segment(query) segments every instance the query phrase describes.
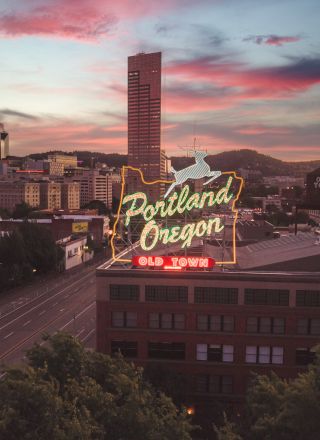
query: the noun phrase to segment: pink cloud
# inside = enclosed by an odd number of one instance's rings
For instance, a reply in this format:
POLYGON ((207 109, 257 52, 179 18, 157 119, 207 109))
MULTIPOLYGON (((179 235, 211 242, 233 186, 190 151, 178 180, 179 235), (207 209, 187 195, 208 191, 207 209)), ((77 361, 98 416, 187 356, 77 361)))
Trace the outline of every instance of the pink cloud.
MULTIPOLYGON (((7 37, 16 37, 36 35, 36 36, 55 37, 70 39, 89 41, 95 41, 103 37, 110 36, 115 28, 119 20, 128 20, 153 14, 156 14, 167 9, 179 6, 179 0, 163 0, 160 2, 151 2, 148 0, 141 0, 134 3, 134 8, 132 0, 123 0, 116 2, 112 0, 93 0, 89 2, 85 0, 51 0, 47 1, 45 6, 40 0, 36 0, 37 6, 27 9, 23 12, 18 10, 11 12, 1 11, 0 24, 0 34, 7 37)), ((191 0, 184 0, 180 5, 191 3, 191 0)))
POLYGON ((266 39, 264 43, 268 45, 282 46, 283 44, 287 43, 291 43, 300 41, 301 39, 300 37, 280 36, 272 35, 267 38, 266 39))
MULTIPOLYGON (((286 65, 280 66, 261 68, 250 68, 242 63, 224 61, 218 57, 206 57, 198 59, 174 63, 166 68, 167 74, 177 78, 186 80, 186 84, 192 80, 194 84, 205 83, 219 87, 233 88, 233 97, 239 99, 279 99, 288 98, 308 89, 314 85, 320 83, 320 59, 294 59, 286 65)), ((226 96, 227 100, 231 96, 226 96)))
POLYGON ((268 127, 261 125, 257 125, 255 126, 246 126, 239 128, 239 129, 235 131, 240 134, 252 136, 269 134, 276 135, 287 135, 291 133, 291 130, 287 128, 279 127, 268 127))
POLYGON ((297 42, 301 40, 301 37, 295 36, 282 36, 272 34, 268 35, 255 35, 247 37, 242 41, 251 41, 259 45, 263 44, 280 47, 284 44, 297 42))
POLYGON ((43 36, 52 36, 69 39, 84 40, 92 41, 108 34, 116 23, 116 19, 114 15, 110 14, 100 14, 99 10, 82 6, 76 9, 68 7, 66 2, 64 5, 52 5, 36 8, 22 14, 18 13, 4 14, 0 19, 0 32, 7 37, 28 36, 34 35, 43 36))
POLYGON ((65 120, 63 119, 53 121, 49 120, 42 120, 19 123, 6 123, 6 127, 10 133, 10 148, 12 154, 24 155, 31 152, 44 151, 59 149, 67 151, 72 151, 78 149, 85 149, 93 151, 104 151, 108 152, 115 151, 125 153, 127 146, 127 127, 123 124, 111 124, 103 126, 93 123, 84 123, 80 121, 65 120))

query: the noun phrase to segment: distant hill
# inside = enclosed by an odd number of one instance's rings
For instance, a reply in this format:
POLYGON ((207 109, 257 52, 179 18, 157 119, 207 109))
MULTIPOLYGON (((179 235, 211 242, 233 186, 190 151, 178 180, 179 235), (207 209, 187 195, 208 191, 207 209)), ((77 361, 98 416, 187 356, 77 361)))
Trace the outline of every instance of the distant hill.
POLYGON ((30 154, 28 157, 33 158, 31 159, 37 160, 46 159, 48 156, 48 154, 53 154, 76 155, 81 166, 90 166, 92 159, 98 162, 106 163, 109 167, 115 167, 119 168, 127 164, 127 155, 124 155, 116 153, 107 154, 98 152, 84 151, 79 151, 67 152, 55 150, 56 151, 52 151, 41 153, 30 154))
MULTIPOLYGON (((303 176, 307 173, 319 167, 320 167, 320 160, 299 162, 286 162, 267 155, 261 154, 254 150, 243 149, 220 153, 215 155, 209 155, 205 160, 210 164, 211 168, 224 171, 231 170, 237 170, 241 168, 257 170, 261 171, 262 175, 267 176, 278 175, 303 176)), ((92 158, 97 161, 106 163, 109 166, 120 167, 127 164, 127 155, 117 154, 118 153, 109 154, 85 151, 76 151, 69 153, 58 151, 50 151, 50 152, 34 154, 28 156, 34 159, 41 159, 46 158, 49 153, 75 154, 84 166, 89 166, 92 158)), ((194 159, 191 157, 171 157, 172 165, 177 170, 181 169, 193 163, 194 159)))
MULTIPOLYGON (((295 162, 287 162, 262 154, 261 154, 254 150, 243 149, 220 153, 215 155, 210 155, 205 159, 210 165, 212 169, 216 169, 224 171, 231 170, 237 170, 240 168, 251 169, 261 171, 263 176, 281 175, 298 176, 302 176, 320 166, 320 160, 315 161, 295 162)), ((171 157, 173 167, 178 169, 183 168, 189 164, 193 163, 193 158, 187 158, 171 157)))

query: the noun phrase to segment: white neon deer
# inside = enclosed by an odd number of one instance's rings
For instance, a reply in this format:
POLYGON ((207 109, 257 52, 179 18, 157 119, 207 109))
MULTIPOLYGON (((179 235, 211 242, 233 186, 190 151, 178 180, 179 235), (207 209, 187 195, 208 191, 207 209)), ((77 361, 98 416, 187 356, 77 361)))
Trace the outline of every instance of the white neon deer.
POLYGON ((175 186, 180 185, 187 181, 189 179, 200 179, 205 177, 209 177, 211 178, 202 184, 206 185, 221 175, 221 171, 211 171, 209 165, 203 160, 207 155, 207 153, 203 151, 193 151, 196 163, 179 171, 174 170, 172 167, 171 170, 174 174, 175 180, 168 189, 164 197, 165 198, 168 196, 175 186))

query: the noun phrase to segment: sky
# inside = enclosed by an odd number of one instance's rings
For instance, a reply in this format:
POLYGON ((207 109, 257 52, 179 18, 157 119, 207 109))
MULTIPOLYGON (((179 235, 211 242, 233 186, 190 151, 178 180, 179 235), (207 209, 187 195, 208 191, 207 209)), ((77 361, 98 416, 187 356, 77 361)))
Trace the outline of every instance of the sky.
POLYGON ((86 150, 110 153, 127 153, 127 57, 140 52, 162 51, 162 145, 168 155, 185 155, 184 145, 192 145, 194 139, 211 154, 238 149, 249 148, 280 159, 292 161, 320 159, 320 0, 314 0, 95 0, 0 0, 0 119, 10 137, 10 155, 21 155, 52 150, 86 150))

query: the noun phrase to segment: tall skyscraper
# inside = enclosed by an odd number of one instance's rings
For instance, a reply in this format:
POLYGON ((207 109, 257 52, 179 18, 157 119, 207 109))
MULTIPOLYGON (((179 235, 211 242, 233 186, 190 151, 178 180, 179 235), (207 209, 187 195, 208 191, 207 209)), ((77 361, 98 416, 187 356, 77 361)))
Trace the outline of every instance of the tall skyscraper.
POLYGON ((0 130, 1 128, 0 135, 0 160, 5 159, 9 156, 9 135, 4 129, 2 124, 0 124, 0 130))
MULTIPOLYGON (((161 57, 161 52, 147 54, 143 53, 128 57, 128 165, 134 167, 139 168, 144 174, 145 180, 150 181, 165 177, 165 158, 164 151, 161 150, 161 57)), ((141 185, 138 176, 129 172, 128 181, 129 191, 140 191, 141 185)), ((158 198, 160 194, 160 189, 150 188, 148 196, 152 199, 158 198)))

